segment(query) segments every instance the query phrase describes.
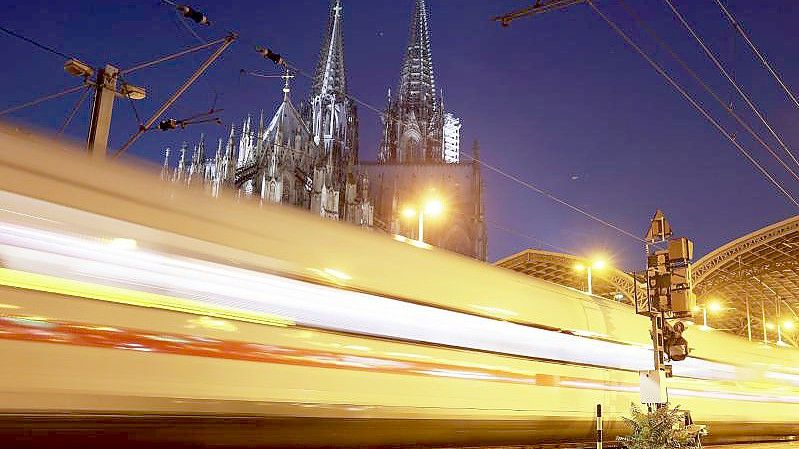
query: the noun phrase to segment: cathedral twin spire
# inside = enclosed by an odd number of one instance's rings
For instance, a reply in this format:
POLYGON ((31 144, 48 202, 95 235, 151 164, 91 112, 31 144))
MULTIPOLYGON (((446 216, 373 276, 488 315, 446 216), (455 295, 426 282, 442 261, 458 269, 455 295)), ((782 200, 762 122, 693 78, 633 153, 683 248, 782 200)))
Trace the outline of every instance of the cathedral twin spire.
POLYGON ((400 78, 399 95, 393 99, 389 93, 389 103, 383 117, 383 135, 379 152, 379 162, 397 164, 458 163, 459 157, 460 123, 458 118, 444 113, 442 100, 437 97, 430 43, 427 8, 424 0, 415 0, 409 32, 408 44, 400 78))
POLYGON ((344 60, 342 23, 342 8, 340 0, 334 0, 330 13, 328 27, 324 42, 320 51, 320 57, 316 70, 312 87, 311 97, 323 94, 346 95, 346 76, 344 60))
POLYGON ((412 16, 409 33, 409 41, 401 74, 400 91, 400 99, 407 107, 414 110, 435 108, 436 92, 429 35, 427 8, 424 0, 415 0, 415 5, 412 16))
POLYGON ((343 18, 341 0, 333 0, 329 16, 328 27, 320 53, 309 100, 304 111, 304 116, 309 124, 316 144, 323 150, 338 182, 343 182, 348 170, 358 162, 358 129, 357 110, 355 104, 348 98, 346 90, 346 74, 344 62, 343 37, 343 18))

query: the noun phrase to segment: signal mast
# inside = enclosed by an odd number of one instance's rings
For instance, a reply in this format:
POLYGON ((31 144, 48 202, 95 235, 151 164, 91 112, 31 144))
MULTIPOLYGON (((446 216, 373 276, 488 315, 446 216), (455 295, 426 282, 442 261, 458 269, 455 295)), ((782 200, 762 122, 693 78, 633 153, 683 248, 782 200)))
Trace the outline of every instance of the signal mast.
POLYGON ((673 232, 669 223, 662 211, 657 210, 651 221, 650 227, 645 237, 647 261, 646 278, 646 295, 640 300, 636 297, 635 303, 636 313, 650 317, 654 357, 654 370, 641 371, 641 402, 647 404, 650 409, 660 408, 668 402, 666 379, 672 375, 671 365, 667 362, 685 360, 689 351, 687 342, 682 335, 686 325, 679 319, 691 318, 696 302, 691 273, 691 261, 693 257, 693 242, 685 237, 672 237, 673 232), (664 243, 668 249, 661 249, 664 243))

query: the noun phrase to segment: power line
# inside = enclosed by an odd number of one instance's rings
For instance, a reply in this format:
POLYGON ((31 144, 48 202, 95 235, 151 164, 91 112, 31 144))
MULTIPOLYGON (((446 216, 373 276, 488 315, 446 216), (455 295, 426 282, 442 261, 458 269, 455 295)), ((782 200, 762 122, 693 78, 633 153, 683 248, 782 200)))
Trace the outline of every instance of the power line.
POLYGON ((506 232, 513 235, 524 238, 540 246, 547 246, 564 253, 571 253, 571 251, 565 248, 552 244, 545 242, 542 240, 525 233, 512 228, 506 226, 492 220, 486 219, 485 222, 498 229, 506 232))
POLYGON ((75 92, 86 87, 86 83, 78 86, 71 88, 30 101, 23 104, 19 105, 0 111, 0 116, 42 103, 42 102, 61 97, 68 94, 75 92))
POLYGON ((647 241, 624 229, 585 210, 566 201, 540 188, 529 182, 525 181, 514 175, 508 173, 484 161, 476 159, 469 155, 464 154, 464 156, 494 172, 523 186, 540 194, 554 201, 599 223, 611 228, 624 235, 632 238, 642 243, 648 243, 647 241))
MULTIPOLYGON (((699 83, 720 102, 724 104, 718 95, 691 69, 687 65, 663 40, 634 13, 623 0, 621 0, 621 4, 625 9, 641 27, 645 29, 661 46, 669 52, 671 56, 681 64, 685 70, 689 72, 695 79, 699 83)), ((766 246, 786 256, 791 257, 789 254, 765 242, 766 246)), ((720 269, 723 273, 730 275, 730 273, 725 269, 720 269)), ((764 260, 768 261, 765 257, 758 254, 755 255, 764 260)), ((724 107, 732 114, 735 113, 728 107, 724 107)), ((750 268, 754 268, 754 266, 749 264, 744 264, 750 268)), ((733 115, 738 118, 737 114, 733 115)), ((743 121, 742 125, 746 125, 743 121)))
POLYGON ((747 43, 752 50, 764 66, 780 85, 790 99, 799 110, 799 102, 797 99, 778 74, 772 67, 765 57, 758 49, 748 36, 739 23, 732 15, 726 7, 718 0, 715 0, 735 29, 747 43))
MULTIPOLYGON (((382 117, 384 112, 380 109, 368 103, 349 93, 334 89, 332 91, 343 95, 349 99, 370 110, 382 117)), ((293 71, 314 82, 315 77, 283 58, 281 58, 282 62, 277 64, 282 65, 293 71)), ((270 77, 272 76, 260 74, 242 69, 240 73, 262 77, 270 77)))
POLYGON ((17 33, 11 30, 0 25, 0 30, 12 36, 22 40, 50 53, 58 56, 62 58, 67 60, 72 59, 77 59, 66 54, 53 48, 17 33))
POLYGON ((221 38, 174 53, 146 62, 142 63, 136 65, 120 71, 120 75, 126 75, 138 70, 145 68, 164 62, 181 57, 181 56, 207 48, 224 42, 230 37, 228 36, 221 38))
POLYGON ((67 118, 65 120, 60 129, 58 134, 63 134, 68 125, 69 125, 79 109, 79 108, 89 93, 90 91, 87 85, 85 89, 81 95, 78 100, 73 107, 67 118))
POLYGON ((181 13, 179 11, 175 10, 176 19, 183 27, 185 29, 195 38, 201 43, 207 43, 207 41, 198 35, 184 20, 181 13))
POLYGON ((620 3, 625 10, 641 28, 645 30, 660 47, 666 50, 673 59, 707 92, 745 129, 751 134, 753 138, 763 146, 765 150, 771 154, 798 182, 799 180, 799 175, 789 166, 783 160, 762 138, 758 133, 735 112, 730 105, 726 102, 692 69, 687 64, 666 42, 631 9, 624 0, 620 0, 620 3))
MULTIPOLYGON (((790 199, 798 207, 796 200, 789 194, 763 168, 734 140, 731 137, 700 105, 678 84, 654 61, 637 45, 608 17, 603 13, 594 5, 592 0, 587 0, 588 5, 615 31, 632 47, 660 74, 677 90, 723 134, 754 164, 790 199)), ((723 268, 718 269, 727 275, 734 276, 734 274, 723 268)), ((771 248, 776 250, 785 255, 790 255, 767 244, 771 248)), ((754 265, 746 264, 749 268, 754 268, 754 265)))
MULTIPOLYGON (((134 113, 134 115, 136 119, 139 126, 142 126, 143 123, 141 119, 140 115, 133 99, 130 95, 123 95, 127 98, 130 105, 134 113)), ((127 84, 121 73, 118 76, 123 85, 127 84)))
POLYGON ((658 64, 631 39, 618 25, 596 7, 592 0, 585 1, 615 32, 621 36, 624 41, 634 49, 662 76, 706 119, 733 144, 744 157, 745 157, 794 205, 799 209, 799 202, 759 163, 750 155, 748 151, 739 144, 728 131, 717 122, 705 109, 672 78, 665 71, 662 67, 658 64))
POLYGON ((729 74, 711 50, 707 46, 702 39, 687 22, 683 16, 676 8, 670 0, 664 0, 682 24, 694 38, 714 64, 743 99, 752 111, 760 120, 796 165, 799 166, 799 161, 794 155, 761 113, 748 96, 740 87, 729 74))

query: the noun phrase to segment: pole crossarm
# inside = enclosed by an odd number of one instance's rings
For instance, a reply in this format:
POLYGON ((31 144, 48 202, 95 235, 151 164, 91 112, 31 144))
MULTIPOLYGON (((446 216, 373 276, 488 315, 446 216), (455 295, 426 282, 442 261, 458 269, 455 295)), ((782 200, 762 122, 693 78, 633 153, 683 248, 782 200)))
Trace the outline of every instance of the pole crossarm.
POLYGON ((61 97, 80 90, 85 88, 91 83, 85 83, 78 86, 71 88, 33 100, 23 104, 19 105, 0 111, 0 116, 23 109, 49 100, 61 97))
MULTIPOLYGON (((231 34, 221 40, 221 44, 200 66, 158 109, 145 123, 141 125, 138 131, 132 135, 126 143, 118 150, 113 154, 112 158, 115 159, 125 152, 143 133, 147 131, 172 104, 195 82, 220 55, 239 37, 235 34, 231 34)), ((219 43, 220 41, 214 41, 219 43)))
POLYGON ((231 36, 227 36, 217 40, 183 50, 179 52, 164 56, 148 62, 142 63, 120 71, 120 75, 125 75, 141 69, 145 68, 183 56, 187 54, 201 50, 227 41, 231 36))
POLYGON ((577 4, 582 3, 586 0, 537 0, 534 5, 509 12, 503 15, 493 17, 492 20, 498 22, 503 26, 507 26, 514 20, 525 17, 536 15, 568 7, 577 4))

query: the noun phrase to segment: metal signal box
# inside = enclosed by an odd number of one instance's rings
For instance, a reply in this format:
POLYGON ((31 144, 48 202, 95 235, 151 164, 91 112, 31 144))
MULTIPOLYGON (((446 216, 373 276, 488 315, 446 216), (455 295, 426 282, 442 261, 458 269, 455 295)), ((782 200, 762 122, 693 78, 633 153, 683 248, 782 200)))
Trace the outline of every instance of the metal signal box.
POLYGON ((668 250, 669 260, 673 262, 689 262, 693 257, 693 242, 685 237, 681 237, 669 241, 668 246, 668 250))

